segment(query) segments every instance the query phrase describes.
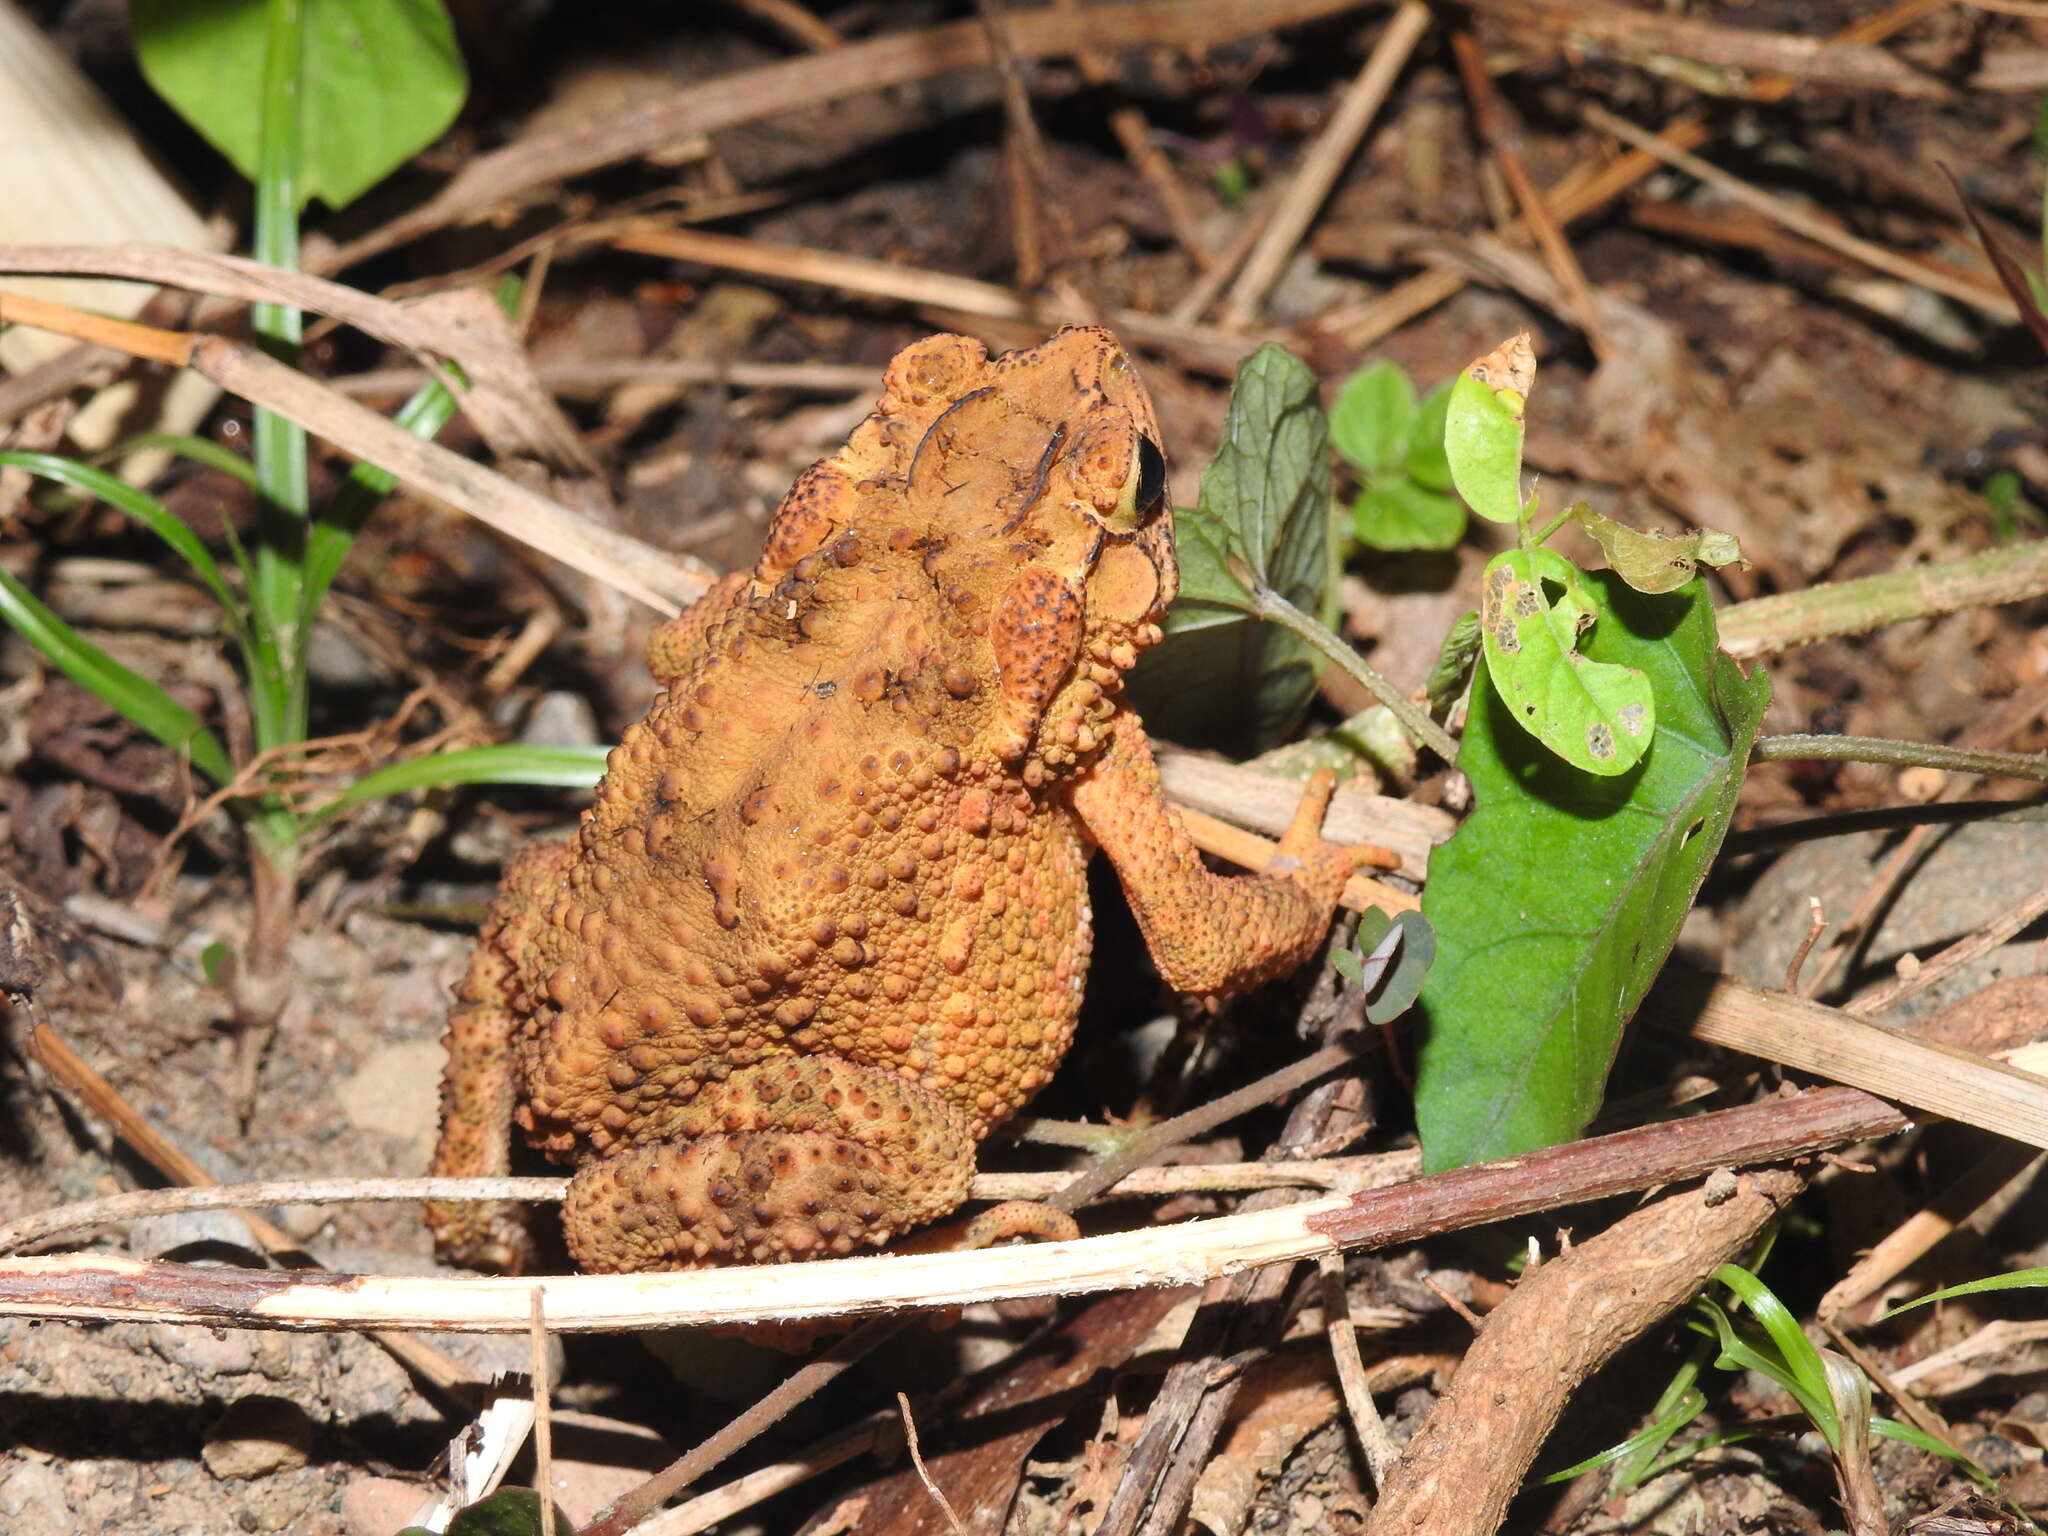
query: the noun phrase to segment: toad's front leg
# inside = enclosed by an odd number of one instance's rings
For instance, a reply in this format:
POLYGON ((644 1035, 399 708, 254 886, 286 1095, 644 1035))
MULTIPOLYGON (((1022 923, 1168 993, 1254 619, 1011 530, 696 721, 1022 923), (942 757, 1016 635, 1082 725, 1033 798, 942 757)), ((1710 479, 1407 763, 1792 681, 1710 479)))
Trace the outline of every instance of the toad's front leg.
POLYGON ((1332 790, 1328 775, 1306 787, 1300 806, 1268 869, 1260 876, 1223 876, 1210 872, 1163 792, 1158 771, 1139 720, 1128 709, 1119 709, 1112 722, 1111 741, 1070 790, 1072 808, 1114 867, 1161 975, 1176 991, 1208 997, 1239 992, 1294 970, 1312 954, 1327 932, 1338 898, 1360 859, 1359 851, 1322 841, 1319 827, 1332 790))
POLYGON ((965 1117, 941 1098, 887 1071, 828 1056, 772 1058, 705 1085, 691 1102, 658 1119, 662 1140, 634 1145, 579 1167, 566 1197, 562 1220, 577 1266, 588 1271, 647 1271, 725 1263, 778 1262, 827 1257, 878 1244, 947 1214, 968 1198, 977 1141, 965 1117))

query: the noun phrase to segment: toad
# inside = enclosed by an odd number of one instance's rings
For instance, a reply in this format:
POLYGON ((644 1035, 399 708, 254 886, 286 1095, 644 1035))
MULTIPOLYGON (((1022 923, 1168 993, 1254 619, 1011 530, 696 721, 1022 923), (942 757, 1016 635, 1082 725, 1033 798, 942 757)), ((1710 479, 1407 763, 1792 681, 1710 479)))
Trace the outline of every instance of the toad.
MULTIPOLYGON (((1318 947, 1355 858, 1318 835, 1330 781, 1312 782, 1269 870, 1254 877, 1210 872, 1164 796, 1143 727, 1122 693, 1122 679, 1159 630, 1178 578, 1158 427, 1137 371, 1106 331, 1071 327, 1040 346, 991 359, 972 339, 934 335, 894 358, 877 408, 839 452, 802 473, 773 517, 756 567, 727 577, 651 637, 647 661, 662 693, 611 754, 594 802, 569 840, 528 850, 509 867, 451 1011, 436 1175, 506 1172, 512 1130, 574 1171, 562 1214, 570 1253, 586 1271, 630 1271, 827 1257, 882 1243, 951 1212, 967 1198, 978 1143, 1046 1084, 1072 1039, 1092 942, 1085 866, 1098 849, 1110 859, 1162 978, 1185 994, 1219 998, 1292 970, 1318 947)), ((516 1207, 442 1203, 428 1217, 444 1256, 510 1272, 528 1264, 533 1241, 516 1207)))

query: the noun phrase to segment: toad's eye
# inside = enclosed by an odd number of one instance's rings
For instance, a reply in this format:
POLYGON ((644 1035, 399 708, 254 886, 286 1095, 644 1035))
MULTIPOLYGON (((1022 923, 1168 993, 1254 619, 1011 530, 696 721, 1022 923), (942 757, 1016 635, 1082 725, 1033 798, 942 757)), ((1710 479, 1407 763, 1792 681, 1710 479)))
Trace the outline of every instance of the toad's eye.
POLYGON ((1141 514, 1154 505, 1164 494, 1166 481, 1166 464, 1161 449, 1147 437, 1139 435, 1137 451, 1135 509, 1141 514))
POLYGON ((1137 438, 1131 470, 1122 490, 1115 516, 1108 520, 1111 527, 1122 532, 1135 531, 1164 494, 1166 470, 1162 451, 1147 437, 1141 434, 1137 438))

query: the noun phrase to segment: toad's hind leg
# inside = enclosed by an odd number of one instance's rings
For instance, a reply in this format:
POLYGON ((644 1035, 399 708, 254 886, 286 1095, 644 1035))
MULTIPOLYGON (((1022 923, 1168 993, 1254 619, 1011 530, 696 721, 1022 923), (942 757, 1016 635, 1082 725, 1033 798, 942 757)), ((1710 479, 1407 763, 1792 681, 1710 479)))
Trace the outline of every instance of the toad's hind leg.
MULTIPOLYGON (((532 846, 509 865, 455 998, 444 1040, 447 1056, 441 1091, 441 1130, 430 1170, 435 1177, 499 1177, 509 1172, 511 1127, 516 1094, 512 1045, 518 1018, 513 999, 520 984, 516 959, 546 907, 550 889, 571 860, 569 843, 532 846)), ((526 1268, 533 1246, 525 1208, 510 1202, 428 1202, 425 1215, 441 1257, 476 1267, 516 1273, 526 1268)))
POLYGON ((727 1263, 792 1261, 841 1254, 888 1239, 946 1214, 966 1199, 974 1167, 975 1135, 964 1115, 939 1097, 886 1071, 827 1056, 773 1058, 711 1083, 664 1129, 673 1139, 641 1145, 581 1167, 571 1184, 562 1213, 569 1246, 580 1268, 591 1271, 642 1271, 727 1263))

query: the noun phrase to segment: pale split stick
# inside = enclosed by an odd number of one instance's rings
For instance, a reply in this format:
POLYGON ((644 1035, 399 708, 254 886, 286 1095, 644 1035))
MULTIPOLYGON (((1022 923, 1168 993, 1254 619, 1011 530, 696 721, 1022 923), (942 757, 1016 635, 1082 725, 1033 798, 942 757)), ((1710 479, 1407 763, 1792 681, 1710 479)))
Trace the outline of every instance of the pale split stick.
MULTIPOLYGON (((266 1206, 452 1200, 554 1202, 564 1197, 567 1177, 285 1179, 236 1184, 142 1190, 85 1200, 30 1214, 0 1226, 0 1256, 59 1236, 164 1214, 214 1210, 258 1210, 266 1206)), ((1411 1148, 1375 1154, 1218 1164, 1191 1163, 1135 1168, 1102 1193, 1115 1199, 1168 1197, 1192 1193, 1233 1193, 1276 1188, 1312 1188, 1350 1193, 1395 1183, 1419 1173, 1419 1153, 1411 1148)), ((977 1201, 1045 1200, 1073 1180, 1073 1173, 1051 1170, 1039 1172, 974 1174, 968 1198, 977 1201)))
POLYGON ((0 320, 31 324, 118 348, 135 356, 191 368, 226 389, 291 420, 349 454, 380 466, 409 485, 667 615, 679 611, 709 586, 709 569, 685 557, 672 555, 584 518, 502 475, 422 438, 244 343, 110 320, 20 296, 0 294, 0 320))
POLYGON ((1391 89, 1431 22, 1431 8, 1421 0, 1404 0, 1321 134, 1308 150, 1228 294, 1223 309, 1224 326, 1238 330, 1251 324, 1391 89))
POLYGON ((286 1274, 135 1260, 99 1254, 0 1259, 0 1315, 89 1320, 128 1320, 307 1330, 419 1327, 475 1332, 526 1332, 536 1286, 545 1292, 548 1324, 557 1332, 618 1331, 878 1314, 910 1308, 1146 1287, 1194 1285, 1245 1271, 1356 1248, 1375 1248, 1698 1177, 1720 1168, 1770 1163, 1901 1130, 1909 1123, 1893 1107, 1853 1089, 1822 1088, 1434 1175, 1354 1196, 1333 1196, 1193 1222, 1006 1249, 847 1257, 828 1263, 715 1267, 677 1272, 536 1277, 286 1274))

